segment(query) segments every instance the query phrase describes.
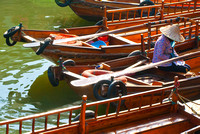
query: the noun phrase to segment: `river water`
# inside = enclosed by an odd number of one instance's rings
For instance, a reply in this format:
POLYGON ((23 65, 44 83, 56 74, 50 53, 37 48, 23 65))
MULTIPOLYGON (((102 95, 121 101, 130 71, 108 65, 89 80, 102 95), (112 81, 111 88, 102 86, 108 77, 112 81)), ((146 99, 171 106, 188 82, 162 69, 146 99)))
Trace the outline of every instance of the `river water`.
MULTIPOLYGON (((54 0, 1 0, 0 3, 0 34, 1 32, 0 41, 0 121, 2 121, 34 114, 43 112, 64 107, 67 107, 79 104, 81 103, 81 98, 71 90, 65 82, 60 82, 59 87, 52 87, 48 79, 47 74, 47 70, 50 65, 54 65, 50 61, 46 60, 41 57, 36 55, 32 50, 27 48, 23 48, 22 43, 18 43, 14 46, 10 47, 6 45, 5 40, 3 37, 3 33, 10 28, 17 25, 18 25, 21 21, 25 29, 55 30, 66 27, 73 27, 90 25, 94 25, 96 22, 89 22, 82 19, 75 14, 69 7, 63 8, 59 7, 55 4, 54 0)), ((18 132, 18 126, 13 124, 10 128, 10 133, 14 134, 18 132)), ((30 122, 22 125, 26 128, 30 130, 31 128, 30 122)), ((0 127, 0 133, 4 133, 6 128, 0 127)), ((42 122, 38 124, 36 126, 41 126, 42 122)))
MULTIPOLYGON (((69 7, 63 8, 57 6, 54 0, 1 0, 0 3, 0 34, 1 32, 0 41, 1 41, 0 46, 0 121, 7 120, 32 114, 44 112, 50 110, 68 106, 80 104, 81 98, 72 91, 65 82, 61 82, 58 87, 52 87, 48 79, 47 74, 47 70, 50 65, 54 64, 46 60, 41 57, 36 55, 32 50, 27 48, 23 48, 22 43, 18 43, 14 46, 11 47, 6 45, 5 40, 3 37, 3 33, 10 28, 17 25, 18 25, 21 21, 25 29, 55 30, 65 27, 74 27, 81 26, 92 25, 96 22, 89 22, 82 19, 75 14, 69 7)), ((16 133, 18 128, 12 127, 10 133, 16 133)), ((0 128, 0 133, 2 133, 3 128, 0 128)))

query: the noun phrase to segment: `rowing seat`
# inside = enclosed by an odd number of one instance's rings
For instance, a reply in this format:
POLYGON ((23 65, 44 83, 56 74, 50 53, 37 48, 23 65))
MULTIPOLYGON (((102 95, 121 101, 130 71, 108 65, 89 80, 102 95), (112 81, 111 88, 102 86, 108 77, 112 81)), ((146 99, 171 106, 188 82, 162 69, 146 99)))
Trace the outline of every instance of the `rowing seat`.
POLYGON ((179 115, 175 113, 170 113, 172 114, 167 114, 150 118, 148 119, 142 120, 135 122, 127 124, 124 124, 118 127, 115 127, 115 129, 111 128, 108 129, 103 132, 108 133, 118 133, 116 134, 125 133, 146 133, 144 134, 153 133, 180 133, 180 130, 178 129, 174 129, 172 128, 177 128, 181 126, 181 125, 186 126, 185 130, 189 129, 192 125, 193 126, 189 121, 188 118, 182 115, 179 115), (110 130, 116 130, 114 131, 108 131, 110 130), (172 125, 173 123, 173 127, 172 125))

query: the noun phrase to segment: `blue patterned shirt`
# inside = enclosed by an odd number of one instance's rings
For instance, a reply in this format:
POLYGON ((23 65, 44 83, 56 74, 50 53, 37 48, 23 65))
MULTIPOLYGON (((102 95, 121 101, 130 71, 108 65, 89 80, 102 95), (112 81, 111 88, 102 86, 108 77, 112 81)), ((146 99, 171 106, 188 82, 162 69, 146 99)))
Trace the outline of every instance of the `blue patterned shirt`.
MULTIPOLYGON (((153 57, 152 62, 154 63, 169 59, 171 58, 171 55, 173 47, 172 48, 170 40, 166 37, 166 36, 162 34, 158 39, 155 44, 154 49, 153 57)), ((159 65, 165 67, 170 66, 173 64, 171 63, 167 63, 165 64, 159 65)), ((174 55, 177 56, 178 56, 178 55, 174 49, 174 55)))

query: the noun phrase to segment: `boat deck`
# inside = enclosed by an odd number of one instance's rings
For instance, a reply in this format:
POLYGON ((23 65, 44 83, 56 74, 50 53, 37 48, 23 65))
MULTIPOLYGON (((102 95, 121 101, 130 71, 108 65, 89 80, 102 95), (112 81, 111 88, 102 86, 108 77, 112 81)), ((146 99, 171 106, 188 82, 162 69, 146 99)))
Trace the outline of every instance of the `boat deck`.
MULTIPOLYGON (((174 133, 178 133, 183 132, 177 129, 175 132, 174 129, 170 129, 172 127, 179 127, 184 124, 184 126, 188 126, 184 129, 186 130, 192 127, 194 127, 196 126, 192 124, 188 118, 183 115, 182 115, 175 113, 170 113, 172 114, 167 114, 158 116, 151 118, 146 119, 136 122, 129 123, 121 125, 117 127, 111 127, 102 131, 102 129, 99 133, 107 133, 112 134, 129 133, 162 133, 162 130, 164 130, 164 133, 169 133, 173 134, 174 133), (172 126, 171 124, 176 124, 172 126), (159 128, 159 132, 158 132, 158 128, 159 128), (165 129, 168 128, 170 128, 169 129, 165 129), (165 131, 168 130, 168 132, 165 131)), ((98 131, 93 133, 90 134, 98 134, 98 131)))

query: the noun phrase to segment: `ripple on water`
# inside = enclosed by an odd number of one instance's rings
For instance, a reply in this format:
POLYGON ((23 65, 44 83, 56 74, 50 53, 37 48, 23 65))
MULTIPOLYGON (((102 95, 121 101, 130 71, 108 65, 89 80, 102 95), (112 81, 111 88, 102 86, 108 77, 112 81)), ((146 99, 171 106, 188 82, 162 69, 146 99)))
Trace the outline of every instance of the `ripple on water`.
MULTIPOLYGON (((21 43, 18 42, 15 46, 11 47, 7 47, 4 36, 0 36, 0 40, 4 42, 0 46, 0 59, 1 63, 0 70, 0 87, 1 91, 0 96, 0 120, 6 120, 11 118, 15 118, 32 114, 32 113, 43 112, 50 109, 59 107, 67 103, 70 103, 78 98, 73 95, 69 94, 71 92, 65 89, 66 87, 60 88, 55 90, 49 85, 48 81, 47 74, 44 75, 44 73, 52 63, 45 60, 38 56, 30 49, 24 48, 21 43), (42 91, 41 85, 45 85, 46 83, 48 90, 42 91), (66 99, 66 95, 70 95, 70 99, 66 99), (52 93, 48 93, 51 87, 52 93), (32 97, 38 97, 34 101, 32 97), (30 97, 29 93, 34 95, 30 97), (4 116, 5 112, 8 114, 4 116), (31 86, 34 84, 35 82, 35 86, 31 86), (38 77, 42 76, 41 79, 38 77), (44 97, 46 94, 46 98, 44 97), (44 106, 49 105, 46 107, 44 106)), ((24 29, 31 29, 54 30, 60 28, 79 26, 92 25, 96 23, 92 23, 85 21, 74 14, 72 10, 69 7, 65 8, 61 8, 56 5, 54 1, 45 0, 31 1, 27 2, 27 0, 1 0, 0 8, 1 12, 0 30, 2 34, 7 30, 12 27, 17 25, 21 22, 23 23, 24 29)), ((19 128, 18 124, 11 124, 9 133, 17 133, 19 128)), ((26 120, 23 124, 23 129, 27 130, 31 130, 31 122, 26 120)), ((0 126, 0 134, 5 132, 0 126)), ((38 123, 37 126, 42 126, 42 123, 38 123)))
POLYGON ((56 29, 57 29, 61 27, 62 26, 57 25, 59 26, 52 26, 56 29))
POLYGON ((8 69, 3 69, 1 70, 0 71, 0 72, 4 72, 8 69))
POLYGON ((2 91, 0 95, 1 98, 0 103, 1 119, 5 120, 6 119, 10 119, 23 116, 29 115, 31 114, 40 112, 40 110, 39 109, 35 107, 33 102, 30 102, 30 99, 28 95, 29 90, 31 86, 37 77, 45 72, 47 67, 53 64, 52 63, 44 59, 42 60, 37 60, 33 61, 25 62, 22 60, 15 60, 14 64, 8 68, 1 71, 2 76, 1 74, 2 79, 0 82, 0 86, 2 89, 2 91), (21 64, 20 68, 19 68, 18 64, 21 64), (6 115, 2 113, 7 113, 6 115), (17 67, 18 65, 18 69, 16 69, 17 67))
POLYGON ((13 62, 23 62, 23 60, 16 60, 13 62))
POLYGON ((0 50, 0 52, 6 52, 6 50, 0 50))

